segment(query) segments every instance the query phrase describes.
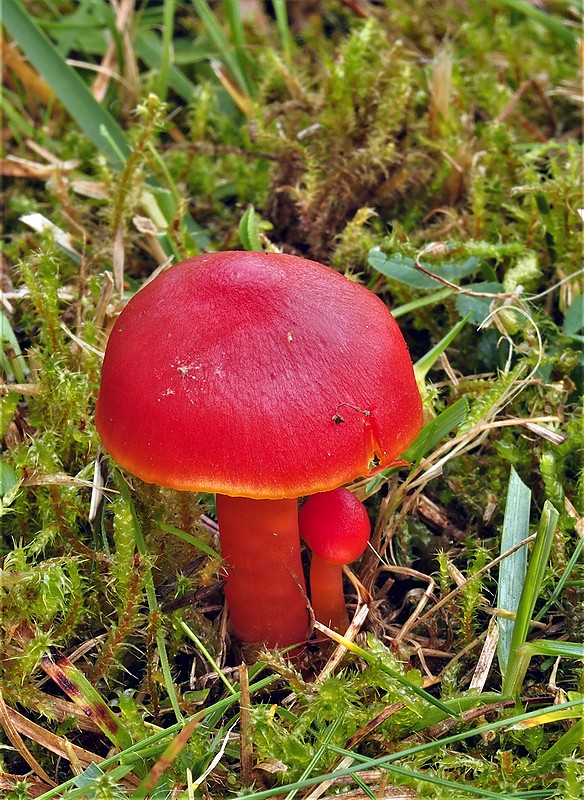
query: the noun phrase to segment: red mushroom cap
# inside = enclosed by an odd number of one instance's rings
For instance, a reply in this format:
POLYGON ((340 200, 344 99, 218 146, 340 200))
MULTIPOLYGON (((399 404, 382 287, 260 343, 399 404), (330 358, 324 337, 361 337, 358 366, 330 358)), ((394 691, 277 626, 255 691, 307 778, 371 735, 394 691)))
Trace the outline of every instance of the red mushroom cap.
POLYGON ((114 326, 106 350, 95 420, 104 445, 116 461, 143 480, 172 488, 265 499, 290 498, 330 489, 389 465, 412 442, 422 425, 422 406, 409 354, 400 330, 383 302, 368 290, 320 264, 289 255, 257 252, 229 252, 198 256, 171 267, 142 288, 127 304, 114 326))
POLYGON ((349 564, 359 558, 365 549, 370 535, 370 521, 365 507, 350 491, 342 486, 332 491, 314 494, 307 499, 299 513, 299 533, 313 553, 327 563, 342 565, 349 564))

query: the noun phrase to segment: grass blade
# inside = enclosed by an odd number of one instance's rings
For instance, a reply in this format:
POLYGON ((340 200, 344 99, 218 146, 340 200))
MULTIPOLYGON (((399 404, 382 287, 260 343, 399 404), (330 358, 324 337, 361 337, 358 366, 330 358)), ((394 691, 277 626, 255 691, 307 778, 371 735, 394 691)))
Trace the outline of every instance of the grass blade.
POLYGON ((0 310, 0 367, 4 373, 6 382, 11 383, 11 382, 24 383, 27 379, 29 375, 29 369, 21 350, 20 345, 8 318, 4 312, 0 310))
POLYGON ((552 765, 565 759, 571 756, 573 752, 582 748, 582 744, 584 740, 584 719, 580 719, 549 748, 540 755, 535 762, 536 768, 543 772, 548 771, 552 765))
POLYGON ((64 656, 54 656, 41 659, 41 667, 50 678, 87 714, 118 749, 123 750, 132 745, 132 740, 129 733, 121 724, 119 720, 83 673, 68 659, 64 656))
POLYGON ((252 88, 247 79, 248 72, 251 67, 251 63, 247 52, 243 25, 240 10, 240 0, 225 0, 224 4, 225 12, 229 25, 231 33, 231 37, 235 48, 235 56, 242 74, 245 79, 245 87, 248 94, 251 94, 252 88))
POLYGON ((584 538, 580 538, 577 543, 573 553, 548 600, 536 615, 534 620, 538 621, 542 619, 550 607, 555 603, 562 593, 574 570, 580 562, 584 548, 584 538))
MULTIPOLYGON (((468 784, 464 785, 458 782, 445 779, 433 774, 424 773, 418 770, 411 768, 400 767, 394 764, 390 764, 386 768, 388 772, 402 776, 411 780, 414 778, 420 782, 449 789, 458 794, 489 798, 492 800, 507 800, 508 796, 475 787, 468 784)), ((330 749, 348 758, 350 755, 356 761, 364 761, 366 757, 352 753, 349 751, 333 746, 330 749)), ((450 793, 448 796, 457 796, 450 793)), ((423 796, 419 794, 416 796, 423 796)))
POLYGON ((158 522, 158 527, 165 532, 173 535, 191 545, 207 555, 211 558, 219 561, 223 560, 220 554, 202 540, 172 525, 162 522, 158 522))
POLYGON ((121 160, 129 155, 130 149, 123 132, 111 115, 97 102, 82 79, 66 62, 58 51, 17 0, 5 0, 3 8, 3 24, 38 72, 55 92, 61 102, 81 128, 112 165, 121 167, 121 160))
POLYGON ((166 101, 169 83, 170 69, 173 57, 173 38, 175 11, 175 0, 164 0, 163 9, 162 43, 158 74, 155 86, 157 95, 162 102, 166 101))
MULTIPOLYGON (((135 43, 136 53, 152 70, 156 70, 163 60, 163 54, 166 43, 154 31, 144 30, 137 37, 135 43)), ((171 62, 168 67, 168 74, 166 78, 166 90, 169 87, 187 103, 192 101, 197 89, 196 85, 178 68, 171 62)))
POLYGON ((416 299, 395 307, 391 309, 392 316, 396 319, 406 315, 426 306, 440 303, 448 297, 453 294, 453 290, 449 288, 444 288, 429 295, 423 296, 416 299))
POLYGON ((464 422, 469 412, 468 401, 463 397, 456 401, 428 423, 424 427, 416 439, 403 455, 409 461, 416 462, 429 453, 444 439, 464 422))
MULTIPOLYGON (((156 626, 156 642, 162 671, 168 695, 176 718, 181 724, 184 719, 175 690, 166 648, 163 631, 160 622, 156 626)), ((138 552, 143 558, 147 558, 148 552, 140 524, 135 512, 128 488, 120 473, 116 471, 116 486, 122 496, 130 507, 134 526, 134 533, 138 552)), ((157 598, 151 569, 147 569, 145 576, 145 588, 150 615, 160 621, 160 610, 157 598)))
POLYGON ((414 364, 414 371, 416 380, 423 396, 425 392, 424 385, 424 380, 428 372, 440 356, 458 335, 471 316, 468 313, 464 318, 459 321, 441 340, 414 364))
MULTIPOLYGON (((509 481, 500 550, 502 554, 514 548, 529 536, 529 520, 531 501, 531 491, 522 481, 512 466, 509 481)), ((517 612, 527 569, 527 546, 523 546, 513 552, 501 562, 499 573, 497 604, 499 608, 513 613, 517 612)), ((499 622, 498 660, 501 671, 505 674, 510 654, 514 620, 501 618, 499 622)))
POLYGON ((187 744, 199 722, 204 715, 204 711, 202 711, 188 722, 167 747, 142 781, 132 795, 133 800, 143 800, 150 796, 163 775, 171 766, 174 761, 187 744))
POLYGON ((277 26, 284 52, 286 64, 290 65, 292 61, 292 52, 294 41, 289 28, 287 9, 285 0, 274 0, 273 3, 277 26))
POLYGON ((252 91, 244 68, 237 54, 233 52, 233 45, 229 40, 223 31, 217 19, 206 0, 191 0, 196 11, 203 22, 209 34, 218 50, 221 59, 239 85, 239 88, 245 92, 248 96, 252 97, 252 91))
POLYGON ((236 690, 228 680, 215 659, 201 641, 187 624, 181 619, 178 620, 178 625, 183 631, 194 643, 215 671, 220 679, 226 687, 229 692, 233 695, 237 694, 236 690))
MULTIPOLYGON (((469 412, 468 401, 464 398, 460 398, 428 423, 424 427, 415 440, 405 452, 403 456, 406 460, 415 463, 434 449, 438 443, 444 439, 464 422, 469 412)), ((390 468, 373 477, 366 485, 366 493, 369 494, 383 482, 391 470, 390 468)))
POLYGON ((527 667, 525 659, 521 657, 520 648, 526 641, 534 608, 540 593, 545 570, 548 560, 559 515, 555 508, 546 500, 543 509, 538 532, 531 555, 518 607, 512 634, 507 669, 503 682, 503 694, 516 697, 519 693, 527 667))
MULTIPOLYGON (((336 770, 327 774, 305 779, 302 787, 298 787, 297 783, 286 784, 240 796, 240 800, 261 800, 288 792, 297 788, 305 788, 360 772, 384 768, 393 763, 421 753, 429 753, 467 739, 482 736, 492 731, 511 728, 518 723, 535 718, 541 714, 543 710, 539 709, 525 714, 519 714, 511 718, 500 719, 482 726, 474 727, 453 735, 421 744, 404 750, 374 759, 362 760, 362 756, 352 752, 344 751, 358 762, 347 768, 336 770)), ((552 707, 552 711, 560 713, 569 709, 584 708, 584 699, 578 699, 552 707)), ((45 795, 38 799, 45 800, 45 795)), ((463 789, 463 783, 458 788, 463 789)))

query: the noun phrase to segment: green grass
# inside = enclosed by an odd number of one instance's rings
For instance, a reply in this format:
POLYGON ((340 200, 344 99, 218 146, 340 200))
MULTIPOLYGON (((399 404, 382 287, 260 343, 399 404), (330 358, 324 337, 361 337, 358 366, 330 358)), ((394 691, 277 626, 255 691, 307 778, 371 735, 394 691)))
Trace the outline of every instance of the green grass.
MULTIPOLYGON (((581 166, 577 11, 570 2, 535 4, 518 0, 376 3, 366 19, 354 14, 349 4, 326 0, 311 14, 298 14, 299 4, 278 2, 247 19, 242 3, 171 0, 138 5, 124 23, 105 0, 36 3, 5 0, 2 12, 6 61, 3 101, 3 304, 0 314, 0 631, 0 793, 8 798, 247 797, 330 795, 346 789, 374 798, 396 789, 411 797, 580 798, 583 786, 584 624, 582 422, 581 166), (405 455, 411 464, 354 484, 375 523, 374 546, 352 570, 373 600, 356 639, 310 644, 310 661, 291 661, 286 653, 248 654, 249 687, 239 648, 227 635, 212 498, 151 487, 120 471, 101 450, 93 419, 103 349, 118 310, 161 264, 218 249, 283 250, 323 261, 377 293, 394 312, 407 341, 424 398, 427 424, 405 455)), ((352 615, 356 589, 345 582, 352 615)))

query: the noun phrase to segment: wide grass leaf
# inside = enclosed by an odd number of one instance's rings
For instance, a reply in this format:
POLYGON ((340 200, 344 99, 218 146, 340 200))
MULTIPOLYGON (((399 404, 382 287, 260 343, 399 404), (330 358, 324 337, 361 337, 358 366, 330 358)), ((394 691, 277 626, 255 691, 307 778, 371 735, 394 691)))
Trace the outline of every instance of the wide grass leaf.
POLYGON ((526 668, 526 663, 520 651, 521 646, 526 642, 535 605, 540 594, 558 520, 559 514, 549 501, 546 501, 543 508, 537 536, 531 554, 518 606, 512 634, 507 668, 503 682, 503 694, 512 695, 519 695, 526 668))
MULTIPOLYGON (((531 500, 531 490, 522 482, 514 468, 511 467, 500 549, 503 554, 513 549, 529 536, 529 519, 531 500)), ((517 612, 527 569, 527 546, 526 545, 511 553, 501 563, 499 573, 497 607, 515 614, 517 612)), ((499 623, 498 658, 500 670, 505 674, 509 657, 514 624, 514 619, 500 618, 499 623)))
POLYGON ((95 99, 82 79, 66 62, 59 52, 17 0, 5 0, 2 11, 2 20, 6 28, 34 67, 54 91, 63 105, 98 149, 113 166, 120 166, 130 153, 130 148, 122 130, 113 118, 95 99))

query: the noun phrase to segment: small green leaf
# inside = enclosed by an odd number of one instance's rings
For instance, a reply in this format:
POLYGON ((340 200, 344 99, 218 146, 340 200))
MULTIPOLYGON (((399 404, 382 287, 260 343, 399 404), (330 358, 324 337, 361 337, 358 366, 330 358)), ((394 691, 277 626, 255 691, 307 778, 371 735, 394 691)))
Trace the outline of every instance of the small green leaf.
POLYGON ((4 436, 9 426, 13 419, 19 402, 20 396, 14 392, 10 392, 4 396, 0 396, 0 437, 4 436))
POLYGON ((259 219, 253 206, 249 206, 240 221, 239 228, 240 239, 245 250, 250 251, 263 251, 260 235, 259 228, 259 219))
POLYGON ((0 496, 3 498, 19 484, 19 479, 18 475, 11 465, 4 460, 0 460, 0 496))
MULTIPOLYGON (((425 289, 435 289, 440 282, 428 276, 416 269, 414 259, 406 257, 399 253, 387 257, 379 248, 374 248, 369 251, 368 262, 371 267, 387 277, 414 288, 425 289)), ((424 264, 425 268, 431 269, 437 276, 442 277, 449 281, 455 282, 476 272, 480 264, 479 259, 475 257, 471 257, 461 262, 446 262, 431 266, 424 264)))
POLYGON ((572 335, 576 334, 584 328, 584 294, 578 294, 575 298, 567 310, 565 315, 562 329, 565 334, 572 335))
MULTIPOLYGON (((455 304, 458 312, 462 317, 467 317, 472 324, 479 325, 483 322, 490 313, 491 307, 492 299, 488 297, 478 297, 461 293, 456 296, 455 304)), ((495 282, 481 282, 479 283, 465 285, 465 289, 471 290, 477 292, 486 293, 495 295, 503 292, 503 287, 501 283, 495 282)))

